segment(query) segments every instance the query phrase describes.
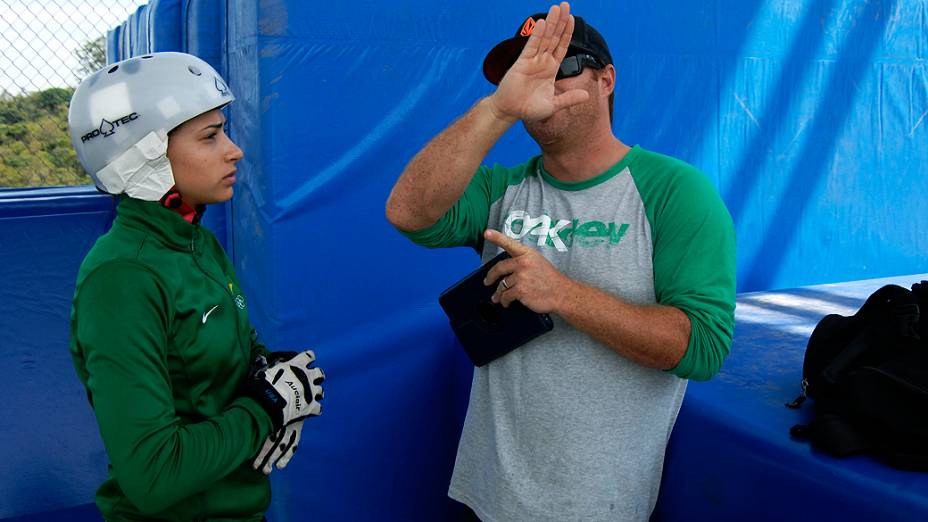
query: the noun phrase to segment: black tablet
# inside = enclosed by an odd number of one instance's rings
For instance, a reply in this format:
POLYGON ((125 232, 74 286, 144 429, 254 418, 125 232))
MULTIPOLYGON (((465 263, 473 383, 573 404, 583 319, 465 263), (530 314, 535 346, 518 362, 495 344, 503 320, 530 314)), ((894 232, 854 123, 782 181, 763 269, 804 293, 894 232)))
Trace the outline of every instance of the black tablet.
POLYGON ((451 327, 469 357, 476 366, 482 366, 506 354, 533 339, 553 329, 553 322, 549 315, 534 312, 516 300, 507 308, 490 300, 498 285, 486 286, 483 282, 490 269, 498 262, 510 257, 508 253, 503 252, 440 294, 439 303, 450 320, 451 327))

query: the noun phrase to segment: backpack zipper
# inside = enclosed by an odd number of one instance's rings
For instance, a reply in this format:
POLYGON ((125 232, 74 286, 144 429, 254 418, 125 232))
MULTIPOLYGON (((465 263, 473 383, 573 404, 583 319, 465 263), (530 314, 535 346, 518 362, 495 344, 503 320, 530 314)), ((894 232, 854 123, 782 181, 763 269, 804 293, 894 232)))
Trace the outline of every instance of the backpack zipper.
POLYGON ((784 404, 787 407, 793 409, 798 409, 805 401, 807 397, 807 392, 809 383, 807 378, 803 378, 801 382, 801 394, 798 396, 792 402, 784 404))

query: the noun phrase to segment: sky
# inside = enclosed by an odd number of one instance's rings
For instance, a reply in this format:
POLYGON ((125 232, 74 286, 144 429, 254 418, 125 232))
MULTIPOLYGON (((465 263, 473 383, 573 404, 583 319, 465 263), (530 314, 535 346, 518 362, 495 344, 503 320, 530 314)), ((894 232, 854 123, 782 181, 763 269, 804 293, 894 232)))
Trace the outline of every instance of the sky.
POLYGON ((74 51, 84 43, 105 34, 108 29, 122 22, 140 5, 148 3, 144 0, 0 0, 0 95, 5 93, 14 95, 54 87, 77 86, 75 72, 80 65, 74 51))

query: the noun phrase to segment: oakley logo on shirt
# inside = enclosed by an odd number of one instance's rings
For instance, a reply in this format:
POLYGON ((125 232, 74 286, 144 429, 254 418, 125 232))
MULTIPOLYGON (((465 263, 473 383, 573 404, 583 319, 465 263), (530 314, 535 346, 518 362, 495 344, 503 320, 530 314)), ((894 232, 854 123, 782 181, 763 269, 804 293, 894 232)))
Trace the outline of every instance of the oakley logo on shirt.
POLYGON ((617 246, 629 228, 628 224, 605 223, 593 220, 580 223, 579 219, 554 219, 547 215, 533 217, 524 210, 516 210, 509 213, 504 223, 503 233, 509 237, 520 241, 525 237, 530 235, 538 237, 536 246, 543 247, 552 247, 561 252, 566 252, 570 246, 579 246, 585 248, 600 246, 612 247, 617 246))

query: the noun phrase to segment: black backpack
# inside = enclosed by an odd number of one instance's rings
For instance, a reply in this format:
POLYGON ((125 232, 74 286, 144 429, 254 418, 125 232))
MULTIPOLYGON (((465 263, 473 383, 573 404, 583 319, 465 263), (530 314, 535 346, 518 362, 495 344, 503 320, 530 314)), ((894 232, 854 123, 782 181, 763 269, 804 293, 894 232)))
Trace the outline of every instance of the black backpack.
POLYGON ((798 408, 807 397, 814 401, 815 415, 811 424, 793 426, 790 432, 793 437, 811 441, 812 445, 838 457, 862 453, 873 454, 892 466, 902 469, 928 471, 928 317, 920 318, 920 309, 928 316, 928 281, 914 284, 911 290, 895 285, 884 286, 871 295, 857 313, 849 317, 833 314, 825 316, 816 326, 809 339, 803 363, 802 395, 787 407, 798 408))

